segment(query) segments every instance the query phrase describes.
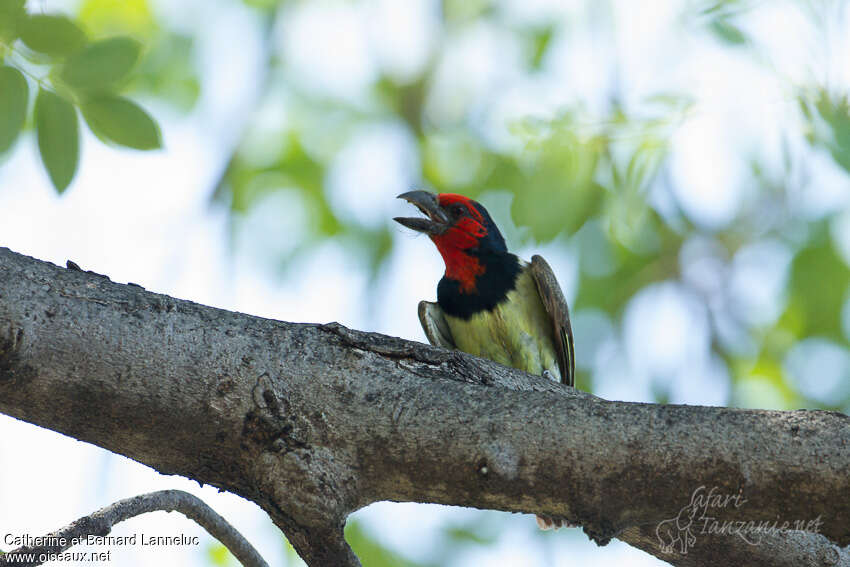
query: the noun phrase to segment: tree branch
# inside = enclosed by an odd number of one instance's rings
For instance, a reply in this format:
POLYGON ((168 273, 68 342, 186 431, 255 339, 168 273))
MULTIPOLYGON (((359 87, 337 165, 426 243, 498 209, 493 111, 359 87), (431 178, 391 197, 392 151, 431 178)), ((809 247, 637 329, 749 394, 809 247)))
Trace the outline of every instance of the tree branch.
MULTIPOLYGON (((700 486, 730 498, 741 493, 745 505, 705 508, 718 522, 811 521, 820 518, 819 537, 782 531, 777 537, 827 554, 850 542, 850 419, 841 413, 817 411, 778 412, 708 407, 608 402, 549 381, 464 354, 339 326, 283 323, 210 308, 110 282, 107 278, 57 267, 0 249, 0 411, 134 458, 166 474, 179 474, 241 495, 263 506, 309 565, 358 564, 340 535, 347 515, 378 500, 430 502, 566 517, 600 544, 618 536, 676 565, 710 565, 741 552, 734 536, 694 532, 702 517, 691 501, 700 486), (687 520, 688 554, 665 552, 670 545, 656 531, 671 519, 687 520)), ((751 557, 770 557, 771 548, 750 544, 751 557)), ((666 534, 682 539, 681 526, 666 534)))
POLYGON ((850 547, 840 548, 830 542, 822 535, 798 531, 781 534, 761 534, 756 536, 757 545, 740 535, 732 535, 721 539, 697 535, 693 547, 689 549, 687 554, 682 554, 679 549, 664 551, 659 543, 656 525, 626 529, 618 538, 663 560, 670 562, 678 567, 701 567, 707 565, 745 565, 749 567, 850 567, 850 547))
POLYGON ((266 562, 246 539, 223 518, 197 497, 182 490, 163 490, 118 501, 87 516, 81 518, 66 527, 36 539, 36 543, 22 546, 0 556, 0 567, 15 565, 26 567, 40 565, 49 560, 49 556, 61 553, 74 545, 85 542, 87 536, 107 536, 116 524, 142 514, 158 511, 177 511, 200 525, 227 548, 245 567, 268 567, 266 562))

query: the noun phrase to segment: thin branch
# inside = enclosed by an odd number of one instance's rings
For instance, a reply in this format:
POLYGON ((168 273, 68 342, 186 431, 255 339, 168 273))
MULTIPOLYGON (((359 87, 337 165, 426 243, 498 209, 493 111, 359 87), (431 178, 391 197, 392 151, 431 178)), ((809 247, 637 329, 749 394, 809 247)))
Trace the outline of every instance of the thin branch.
POLYGON ((79 543, 84 543, 88 536, 106 536, 116 524, 142 514, 158 511, 178 511, 201 526, 228 549, 245 567, 269 567, 256 550, 237 530, 205 503, 193 495, 182 490, 162 490, 118 501, 45 536, 36 538, 33 545, 19 547, 0 557, 0 567, 12 565, 29 567, 39 565, 49 560, 51 556, 61 553, 79 543))
POLYGON ((303 561, 310 566, 361 567, 360 561, 344 538, 343 524, 325 529, 305 529, 301 528, 289 529, 285 532, 289 541, 296 550, 303 561))

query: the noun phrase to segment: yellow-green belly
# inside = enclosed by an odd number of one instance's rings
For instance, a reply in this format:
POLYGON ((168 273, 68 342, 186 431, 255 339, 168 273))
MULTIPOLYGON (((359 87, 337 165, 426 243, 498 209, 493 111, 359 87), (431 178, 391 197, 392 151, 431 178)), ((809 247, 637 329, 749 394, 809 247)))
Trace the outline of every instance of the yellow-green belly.
POLYGON ((535 374, 542 374, 544 370, 549 370, 555 380, 560 379, 553 340, 552 324, 540 299, 536 285, 528 271, 524 270, 518 277, 516 288, 508 294, 508 299, 497 306, 491 311, 475 314, 468 321, 448 315, 444 316, 450 328, 456 347, 460 350, 535 374))

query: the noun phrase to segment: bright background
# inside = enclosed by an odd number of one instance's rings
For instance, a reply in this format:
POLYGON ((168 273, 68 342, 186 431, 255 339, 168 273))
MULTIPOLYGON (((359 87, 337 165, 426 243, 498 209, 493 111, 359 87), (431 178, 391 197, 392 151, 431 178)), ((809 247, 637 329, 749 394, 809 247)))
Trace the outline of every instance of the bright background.
MULTIPOLYGON (((137 36, 148 51, 128 94, 148 109, 161 125, 165 150, 145 153, 107 147, 85 130, 80 169, 71 187, 59 197, 42 169, 31 132, 23 137, 0 165, 0 246, 61 265, 68 259, 117 281, 214 306, 287 321, 338 322, 357 328, 424 341, 415 313, 417 300, 434 297, 442 265, 430 242, 390 222, 412 210, 394 196, 417 186, 473 195, 487 206, 517 254, 541 253, 552 263, 573 310, 580 387, 608 399, 787 409, 817 407, 847 412, 850 407, 850 266, 850 116, 846 96, 850 80, 850 17, 846 2, 822 0, 729 1, 383 0, 344 1, 202 0, 30 0, 29 11, 70 12, 94 37, 120 32, 137 36)), ((181 488, 199 495, 247 536, 273 566, 300 564, 268 517, 251 502, 176 478, 57 434, 0 415, 0 533, 42 535, 119 498, 161 488, 181 488)), ((378 503, 354 514, 347 535, 366 565, 659 565, 664 563, 617 541, 599 549, 578 528, 541 534, 532 517, 431 505, 378 503)), ((112 548, 114 565, 225 565, 233 561, 205 534, 199 548, 112 548)), ((159 513, 120 524, 113 535, 203 533, 180 515, 159 513)), ((694 487, 683 487, 684 506, 694 487)))

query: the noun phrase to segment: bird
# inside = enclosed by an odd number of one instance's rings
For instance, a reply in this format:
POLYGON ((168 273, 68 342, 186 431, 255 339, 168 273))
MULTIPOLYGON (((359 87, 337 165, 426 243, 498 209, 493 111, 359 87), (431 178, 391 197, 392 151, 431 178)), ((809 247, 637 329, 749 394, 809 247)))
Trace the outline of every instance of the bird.
MULTIPOLYGON (((418 317, 430 344, 453 350, 459 350, 534 374, 539 374, 574 388, 575 382, 574 342, 567 302, 549 264, 537 254, 528 262, 509 252, 504 238, 484 206, 464 195, 416 190, 403 193, 397 197, 415 205, 425 217, 394 217, 396 222, 414 231, 428 235, 443 258, 446 271, 437 286, 437 302, 421 301, 418 306, 418 317)), ((570 525, 566 519, 537 515, 541 530, 570 525)))

